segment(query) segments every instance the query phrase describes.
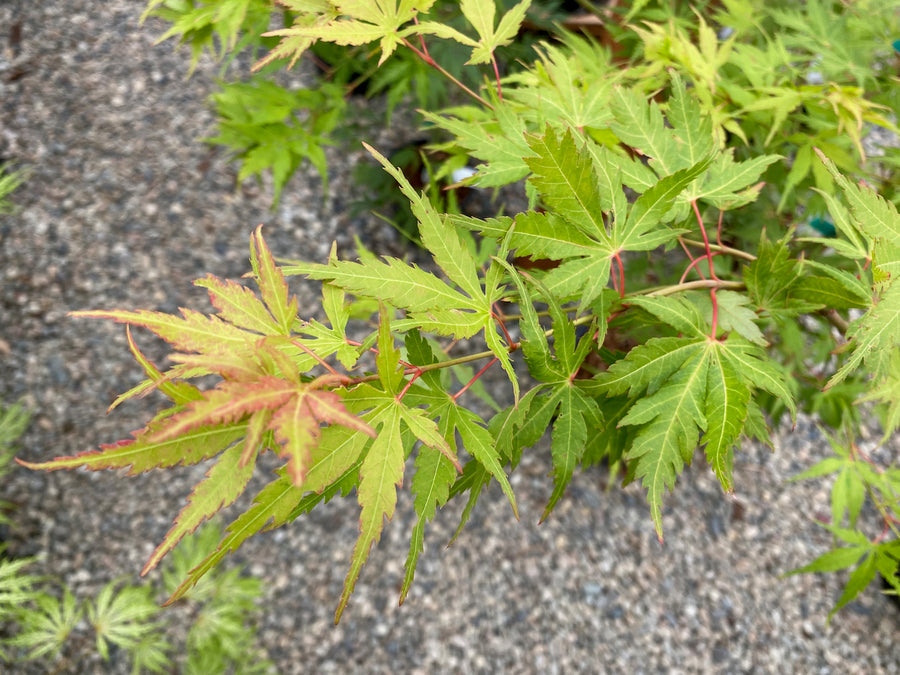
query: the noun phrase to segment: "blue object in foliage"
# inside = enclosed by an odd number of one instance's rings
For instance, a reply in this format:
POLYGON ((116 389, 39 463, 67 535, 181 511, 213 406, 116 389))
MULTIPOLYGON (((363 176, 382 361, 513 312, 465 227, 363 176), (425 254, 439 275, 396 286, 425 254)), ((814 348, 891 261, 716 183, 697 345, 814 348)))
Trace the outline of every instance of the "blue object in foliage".
POLYGON ((896 40, 891 44, 896 52, 900 53, 900 39, 896 40))
POLYGON ((832 238, 836 236, 836 229, 833 223, 826 219, 821 217, 815 217, 809 220, 809 225, 825 237, 832 238))

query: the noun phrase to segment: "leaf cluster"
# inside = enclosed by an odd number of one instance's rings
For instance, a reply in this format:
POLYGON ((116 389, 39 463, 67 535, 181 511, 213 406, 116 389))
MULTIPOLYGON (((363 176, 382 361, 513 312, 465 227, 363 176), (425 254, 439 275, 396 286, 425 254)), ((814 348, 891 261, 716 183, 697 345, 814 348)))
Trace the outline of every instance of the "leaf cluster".
MULTIPOLYGON (((862 420, 857 403, 872 401, 885 423, 885 440, 899 425, 900 216, 890 199, 859 183, 863 122, 894 128, 867 89, 885 82, 881 51, 861 48, 874 29, 861 25, 858 5, 835 7, 814 0, 790 10, 762 0, 725 0, 709 19, 665 11, 657 3, 635 3, 621 22, 631 35, 618 54, 592 37, 569 35, 541 45, 520 71, 503 76, 498 52, 517 37, 533 6, 525 0, 500 11, 494 0, 461 1, 453 21, 434 20, 446 6, 433 0, 289 2, 290 24, 266 35, 280 40, 263 62, 294 61, 322 45, 367 53, 380 73, 400 54, 412 55, 466 97, 468 103, 421 113, 449 158, 472 157, 479 165, 465 184, 488 190, 516 184, 528 199, 528 210, 484 219, 441 208, 377 149, 364 145, 409 206, 430 264, 419 266, 360 248, 357 260, 276 261, 259 228, 251 236, 251 273, 259 290, 210 276, 195 283, 208 290, 214 314, 108 310, 75 313, 127 324, 129 347, 147 377, 113 404, 157 389, 172 403, 126 442, 26 466, 46 470, 126 468, 131 473, 205 461, 210 467, 144 569, 148 571, 206 519, 235 502, 249 483, 259 452, 272 451, 285 462, 218 543, 171 591, 170 603, 194 589, 225 556, 258 532, 285 525, 336 496, 356 496, 361 528, 335 615, 340 620, 371 549, 396 511, 399 489, 410 487, 415 514, 400 601, 412 583, 429 519, 453 499, 464 499, 461 530, 488 484, 496 480, 517 517, 518 508, 508 475, 548 431, 553 482, 542 518, 561 500, 575 470, 606 462, 647 491, 651 519, 662 541, 667 493, 699 450, 726 493, 736 490, 734 455, 748 439, 770 443, 770 426, 783 414, 814 413, 853 436, 862 420), (436 41, 464 49, 466 67, 487 77, 472 86, 436 61, 428 45, 436 41), (492 368, 509 382, 509 400, 488 410, 469 398, 492 368), (171 345, 171 366, 164 372, 142 355, 131 328, 147 329, 171 345), (322 313, 300 313, 288 283, 295 275, 322 282, 322 313), (835 29, 822 23, 830 17, 854 37, 844 42, 856 61, 842 70, 824 50, 835 29), (819 237, 787 225, 818 207, 828 208, 835 236, 819 237), (796 27, 789 36, 773 29, 778 21, 796 27), (204 389, 192 381, 211 376, 216 385, 204 389)), ((278 146, 295 106, 325 106, 304 120, 325 119, 314 143, 321 144, 343 110, 324 88, 290 98, 264 84, 225 89, 221 103, 228 116, 220 141, 245 145, 245 176, 275 164, 278 190, 312 146, 278 146)), ((875 473, 855 469, 858 480, 835 514, 851 513, 845 540, 863 547, 857 525, 859 485, 886 495, 892 487, 875 473)), ((871 564, 885 572, 894 550, 881 538, 871 564)), ((888 532, 896 521, 886 496, 878 501, 888 532)), ((864 8, 890 21, 897 18, 883 2, 864 8)))

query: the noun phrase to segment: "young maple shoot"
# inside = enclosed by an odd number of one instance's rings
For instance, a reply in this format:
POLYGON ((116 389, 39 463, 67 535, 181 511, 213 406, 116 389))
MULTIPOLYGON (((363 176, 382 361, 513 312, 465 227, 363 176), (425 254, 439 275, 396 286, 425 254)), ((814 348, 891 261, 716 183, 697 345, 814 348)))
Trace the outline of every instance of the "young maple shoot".
MULTIPOLYGON (((259 228, 251 237, 251 270, 260 292, 210 276, 195 282, 208 290, 216 314, 110 310, 74 314, 126 323, 130 349, 148 378, 113 404, 157 388, 173 402, 128 441, 30 466, 39 470, 129 468, 131 473, 216 459, 144 569, 148 571, 203 521, 235 502, 250 480, 258 453, 272 449, 286 464, 229 527, 216 550, 188 573, 169 601, 176 600, 253 534, 287 524, 337 495, 357 494, 361 527, 335 617, 339 621, 373 545, 396 510, 398 489, 409 484, 416 514, 400 599, 406 598, 424 542, 425 526, 449 500, 467 495, 458 534, 489 482, 497 480, 517 517, 519 510, 507 475, 549 429, 553 484, 542 519, 548 518, 576 471, 605 461, 645 487, 655 533, 663 540, 664 496, 699 449, 727 494, 735 490, 734 453, 747 438, 770 444, 770 424, 784 412, 840 410, 837 424, 853 435, 859 416, 845 415, 862 391, 884 411, 885 439, 900 425, 900 292, 894 282, 900 263, 900 218, 893 203, 844 176, 856 168, 835 136, 851 119, 894 127, 863 94, 836 83, 824 92, 786 80, 811 47, 811 34, 786 51, 730 3, 715 16, 747 37, 720 39, 702 18, 694 36, 674 21, 636 29, 643 53, 622 68, 597 44, 572 35, 540 47, 535 62, 502 78, 496 52, 514 40, 531 3, 524 0, 498 18, 494 0, 459 2, 460 29, 429 16, 446 3, 285 2, 293 16, 289 26, 266 35, 280 40, 261 65, 298 58, 317 43, 369 48, 384 68, 405 49, 460 90, 470 104, 421 113, 432 129, 447 135, 442 150, 481 161, 469 184, 493 189, 525 180, 528 210, 486 219, 440 210, 377 150, 365 145, 405 195, 432 263, 428 269, 360 249, 358 260, 293 261, 277 266, 259 228), (778 218, 814 182, 835 223, 835 238, 799 237, 778 218), (470 49, 468 67, 488 70, 483 87, 474 91, 437 62, 427 44, 441 39, 470 49), (468 398, 484 373, 498 367, 509 382, 511 405, 485 413, 468 398), (323 322, 299 315, 286 279, 299 275, 322 282, 323 322), (173 365, 163 373, 141 353, 129 330, 141 326, 171 344, 173 365), (809 135, 781 137, 791 111, 802 104, 809 113, 809 135), (480 369, 455 389, 448 374, 470 364, 480 369), (218 385, 203 391, 188 380, 219 375, 218 385), (450 357, 452 348, 481 343, 488 349, 450 357), (367 335, 351 320, 370 313, 367 335)), ((857 564, 839 608, 897 559, 900 477, 852 453, 852 480, 832 491, 834 504, 851 504, 848 528, 842 528, 843 508, 835 507, 831 532, 852 547, 827 554, 801 571, 832 570, 857 564), (883 534, 873 542, 856 528, 862 485, 883 518, 883 534)), ((304 155, 323 170, 322 152, 293 146, 291 158, 271 153, 284 126, 273 112, 265 138, 252 129, 233 144, 261 144, 244 158, 246 175, 272 162, 278 192, 304 155)), ((235 121, 243 115, 234 91, 223 99, 235 121)), ((821 3, 809 2, 808 18, 821 19, 821 3)), ((835 468, 829 463, 809 475, 825 475, 835 468)), ((842 14, 847 30, 863 30, 842 14)), ((235 40, 235 23, 221 34, 235 40)))

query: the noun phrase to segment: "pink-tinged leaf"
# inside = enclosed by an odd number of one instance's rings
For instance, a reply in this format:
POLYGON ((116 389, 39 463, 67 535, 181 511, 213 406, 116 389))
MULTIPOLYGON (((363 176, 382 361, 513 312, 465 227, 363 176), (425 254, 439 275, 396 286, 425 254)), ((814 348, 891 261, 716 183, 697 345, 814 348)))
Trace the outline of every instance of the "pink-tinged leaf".
POLYGON ((308 403, 317 420, 331 424, 341 425, 363 433, 373 438, 377 435, 374 429, 362 419, 348 412, 345 408, 341 397, 333 391, 314 390, 308 394, 308 403))
POLYGON ((266 335, 280 333, 281 329, 265 306, 251 290, 231 280, 222 280, 210 274, 204 279, 198 279, 193 283, 197 286, 207 288, 211 302, 218 311, 221 318, 240 327, 266 335))
POLYGON ((238 424, 198 427, 176 438, 160 441, 153 438, 159 430, 156 421, 146 429, 136 433, 134 439, 102 446, 100 450, 89 451, 73 456, 56 458, 50 462, 34 463, 17 460, 21 465, 31 469, 50 470, 82 468, 97 470, 130 467, 129 475, 134 475, 155 468, 170 467, 179 464, 194 464, 217 454, 234 443, 246 434, 246 424, 238 424))
POLYGON ((262 235, 262 225, 259 225, 251 237, 251 264, 264 301, 279 327, 281 333, 289 335, 294 321, 297 315, 297 297, 288 297, 288 287, 282 272, 275 264, 274 259, 262 235))
POLYGON ((283 336, 267 336, 256 343, 255 350, 255 355, 260 361, 267 372, 274 373, 298 385, 301 383, 301 374, 312 367, 316 361, 314 357, 302 352, 291 338, 283 336))
POLYGON ((168 314, 146 310, 131 311, 117 310, 76 311, 69 314, 75 317, 106 318, 121 323, 145 327, 179 350, 187 352, 195 351, 199 352, 220 349, 223 344, 239 344, 256 341, 259 336, 227 323, 215 316, 208 316, 190 309, 180 308, 183 318, 168 314))
POLYGON ((268 429, 274 412, 268 409, 264 409, 256 412, 251 417, 247 426, 247 432, 240 461, 240 467, 244 467, 252 462, 259 451, 262 444, 263 436, 268 429))
POLYGON ((177 518, 161 544, 154 551, 140 574, 145 575, 158 564, 161 559, 186 535, 194 532, 200 524, 223 508, 231 504, 242 494, 254 471, 255 462, 242 463, 242 446, 235 445, 223 453, 217 462, 206 474, 207 478, 196 485, 188 498, 188 502, 177 518))
POLYGON ((214 389, 206 393, 205 399, 191 403, 187 411, 172 416, 156 435, 154 440, 160 441, 177 437, 194 428, 207 425, 229 423, 240 419, 249 414, 265 409, 276 409, 285 403, 295 393, 295 385, 277 377, 267 376, 253 382, 222 382, 214 389))
POLYGON ((308 404, 306 392, 296 391, 294 396, 274 413, 271 425, 275 432, 275 437, 282 445, 280 456, 287 459, 287 473, 294 485, 301 487, 311 461, 311 452, 317 443, 319 436, 319 424, 308 404))
POLYGON ((259 532, 280 526, 288 522, 292 513, 303 497, 303 490, 294 486, 286 475, 281 474, 278 478, 263 488, 255 498, 253 506, 237 518, 227 529, 227 534, 215 551, 189 573, 187 578, 164 604, 169 605, 186 594, 197 582, 200 578, 216 566, 228 553, 236 550, 246 540, 259 532))
POLYGON ((338 623, 352 593, 362 568, 373 544, 380 540, 385 518, 390 520, 394 513, 396 505, 397 489, 402 483, 405 455, 400 428, 401 404, 389 406, 377 419, 382 422, 379 432, 364 459, 360 471, 360 480, 357 492, 361 508, 360 523, 360 534, 355 547, 340 602, 335 614, 335 623, 338 623))
POLYGON ((264 370, 249 344, 244 348, 237 350, 231 350, 224 346, 218 350, 211 350, 201 354, 194 354, 174 353, 169 355, 170 360, 180 364, 188 372, 196 370, 198 374, 217 374, 228 380, 241 381, 254 381, 268 374, 264 370))

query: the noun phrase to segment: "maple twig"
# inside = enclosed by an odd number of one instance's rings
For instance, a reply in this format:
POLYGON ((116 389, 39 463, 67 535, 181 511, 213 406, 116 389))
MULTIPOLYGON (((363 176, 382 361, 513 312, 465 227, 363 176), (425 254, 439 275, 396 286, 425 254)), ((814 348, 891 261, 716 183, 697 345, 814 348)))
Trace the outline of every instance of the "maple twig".
POLYGON ((417 48, 405 38, 402 38, 402 43, 411 50, 428 65, 434 68, 457 86, 468 95, 490 110, 494 109, 492 105, 486 100, 459 80, 427 54, 417 48))
MULTIPOLYGON (((727 246, 711 244, 709 246, 710 250, 737 257, 750 261, 754 261, 758 258, 750 253, 727 246)), ((679 238, 684 244, 696 247, 707 248, 705 243, 685 238, 679 238)))
MULTIPOLYGON (((679 283, 684 283, 691 269, 695 267, 703 258, 703 256, 696 258, 694 258, 680 236, 678 239, 681 246, 687 256, 691 262, 682 275, 680 279, 679 283)), ((705 280, 707 278, 699 267, 696 271, 701 278, 705 280)))
MULTIPOLYGON (((420 41, 421 49, 424 55, 429 59, 433 60, 429 53, 426 45, 424 41, 424 37, 420 32, 418 35, 420 41)), ((415 25, 419 25, 418 18, 414 14, 413 21, 415 25)))
POLYGON ((843 335, 845 336, 850 324, 834 309, 833 308, 825 310, 820 310, 818 313, 822 316, 843 335))
POLYGON ((473 376, 467 384, 466 384, 457 392, 451 397, 455 403, 459 397, 475 383, 493 364, 499 360, 496 356, 473 376))
POLYGON ((670 295, 684 291, 699 289, 708 289, 712 288, 721 289, 744 290, 745 286, 743 282, 736 281, 714 280, 697 280, 699 281, 686 282, 670 286, 666 286, 644 289, 635 292, 631 295, 646 295, 656 297, 670 295))

